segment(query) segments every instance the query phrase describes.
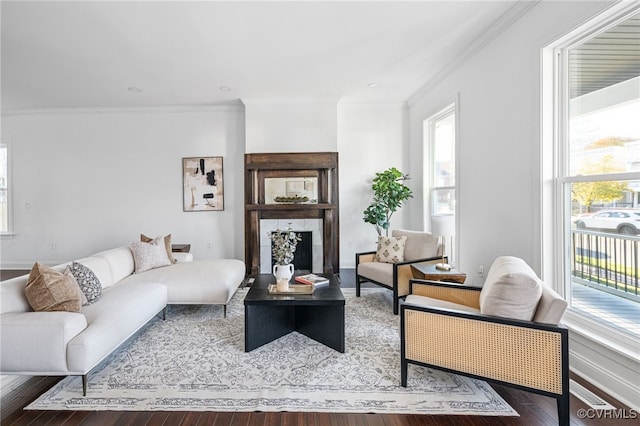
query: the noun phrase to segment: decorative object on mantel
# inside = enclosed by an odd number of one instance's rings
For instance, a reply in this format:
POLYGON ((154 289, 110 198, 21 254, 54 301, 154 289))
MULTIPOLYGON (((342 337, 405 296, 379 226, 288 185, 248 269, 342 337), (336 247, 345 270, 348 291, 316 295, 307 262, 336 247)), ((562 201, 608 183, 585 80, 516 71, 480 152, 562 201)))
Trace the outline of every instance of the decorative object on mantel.
POLYGON ((275 197, 274 201, 281 203, 289 203, 293 204, 304 203, 309 201, 309 197, 305 196, 300 196, 294 195, 296 196, 281 196, 275 197))
POLYGON ((394 212, 403 205, 406 200, 413 197, 411 190, 403 182, 409 179, 409 175, 401 172, 393 167, 382 172, 378 172, 372 182, 372 189, 374 194, 372 203, 363 211, 364 216, 363 220, 367 223, 373 224, 379 236, 382 236, 382 230, 384 230, 387 237, 390 226, 390 219, 394 212))
POLYGON ((297 245, 302 238, 300 234, 296 233, 289 228, 285 230, 276 229, 268 234, 272 242, 272 254, 275 264, 273 267, 273 274, 276 278, 276 285, 279 292, 287 292, 289 283, 294 272, 294 267, 292 263, 297 245))
POLYGON ((223 177, 223 157, 189 157, 182 159, 183 171, 183 211, 187 212, 198 211, 219 211, 224 210, 223 177))

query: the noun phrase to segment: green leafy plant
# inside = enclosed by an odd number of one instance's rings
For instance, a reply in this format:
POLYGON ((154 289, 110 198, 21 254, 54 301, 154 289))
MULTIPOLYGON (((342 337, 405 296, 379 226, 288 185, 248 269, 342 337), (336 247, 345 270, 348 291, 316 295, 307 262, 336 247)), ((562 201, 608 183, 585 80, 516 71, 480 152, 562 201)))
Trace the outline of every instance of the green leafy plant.
POLYGON ((378 234, 382 236, 382 229, 387 236, 390 226, 390 220, 393 213, 401 207, 406 200, 413 197, 412 190, 403 183, 409 179, 409 175, 401 172, 393 167, 382 172, 378 172, 372 182, 372 188, 374 195, 373 200, 369 206, 363 211, 364 215, 363 220, 367 223, 373 224, 378 234))
POLYGON ((276 229, 268 234, 272 242, 272 255, 277 265, 285 265, 291 263, 294 258, 294 254, 298 243, 302 238, 300 234, 294 232, 289 228, 285 230, 276 229))

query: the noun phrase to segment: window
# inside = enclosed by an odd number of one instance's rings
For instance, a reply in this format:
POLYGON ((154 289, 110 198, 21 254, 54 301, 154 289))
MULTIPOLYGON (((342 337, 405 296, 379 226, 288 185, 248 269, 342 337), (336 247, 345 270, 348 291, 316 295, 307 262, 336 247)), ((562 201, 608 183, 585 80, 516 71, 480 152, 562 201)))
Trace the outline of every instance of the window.
POLYGON ((430 211, 431 215, 438 215, 455 214, 455 129, 456 125, 455 114, 455 105, 453 104, 427 120, 425 127, 429 156, 425 164, 429 164, 430 175, 429 184, 424 186, 430 188, 430 193, 426 195, 425 199, 430 201, 430 208, 425 211, 430 211))
MULTIPOLYGON (((445 108, 426 120, 423 126, 425 144, 425 175, 428 179, 423 186, 427 189, 424 195, 425 204, 424 211, 429 213, 425 215, 425 229, 431 229, 430 220, 432 216, 453 215, 455 222, 456 200, 456 113, 456 104, 454 103, 445 108)), ((454 238, 451 249, 446 251, 449 256, 450 263, 455 264, 455 250, 456 244, 454 238)))
POLYGON ((10 165, 9 146, 5 143, 1 143, 0 146, 0 234, 10 234, 11 230, 10 182, 10 165))
POLYGON ((546 87, 554 86, 554 93, 542 104, 554 110, 554 169, 550 174, 554 183, 552 200, 558 258, 553 260, 557 279, 564 287, 562 291, 569 303, 569 317, 589 330, 597 337, 622 342, 633 342, 640 338, 640 263, 640 123, 640 51, 639 47, 640 15, 637 9, 605 18, 600 18, 558 43, 545 53, 552 52, 553 84, 545 79, 546 87))

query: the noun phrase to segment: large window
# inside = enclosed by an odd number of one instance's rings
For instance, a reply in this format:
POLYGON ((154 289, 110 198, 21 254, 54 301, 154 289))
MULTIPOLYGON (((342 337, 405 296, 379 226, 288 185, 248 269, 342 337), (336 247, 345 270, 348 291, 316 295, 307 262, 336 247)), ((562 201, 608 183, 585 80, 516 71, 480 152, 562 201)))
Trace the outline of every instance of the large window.
MULTIPOLYGON (((433 216, 449 216, 445 222, 449 224, 448 228, 452 228, 451 224, 455 224, 456 196, 456 108, 454 103, 425 120, 423 127, 425 144, 425 182, 424 186, 425 190, 424 196, 425 202, 425 229, 432 229, 430 221, 433 216)), ((446 244, 446 253, 449 257, 449 263, 456 264, 456 241, 453 234, 444 236, 452 245, 446 244)), ((447 232, 455 232, 453 229, 447 232)))
POLYGON ((640 65, 640 15, 636 10, 595 22, 556 46, 553 54, 555 66, 554 96, 555 122, 555 209, 559 259, 555 262, 571 315, 601 336, 604 329, 608 338, 614 335, 620 340, 637 341, 640 337, 640 187, 640 65))

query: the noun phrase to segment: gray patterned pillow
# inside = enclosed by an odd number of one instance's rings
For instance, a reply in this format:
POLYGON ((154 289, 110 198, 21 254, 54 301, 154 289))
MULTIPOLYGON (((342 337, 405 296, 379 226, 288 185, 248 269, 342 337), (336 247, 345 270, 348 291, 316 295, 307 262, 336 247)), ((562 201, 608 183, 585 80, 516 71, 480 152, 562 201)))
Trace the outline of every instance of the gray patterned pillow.
POLYGON ((68 268, 69 270, 76 280, 82 292, 86 297, 86 302, 82 305, 88 305, 94 303, 101 297, 102 291, 102 287, 101 283, 93 271, 89 268, 77 262, 73 262, 68 268))
POLYGON ((171 265, 172 263, 168 258, 166 249, 162 237, 159 237, 148 243, 144 242, 134 242, 130 247, 133 254, 135 267, 135 273, 140 273, 152 269, 163 266, 171 265))
POLYGON ((376 255, 376 261, 386 263, 396 263, 404 261, 404 253, 407 236, 397 237, 390 237, 378 236, 378 243, 376 255))

